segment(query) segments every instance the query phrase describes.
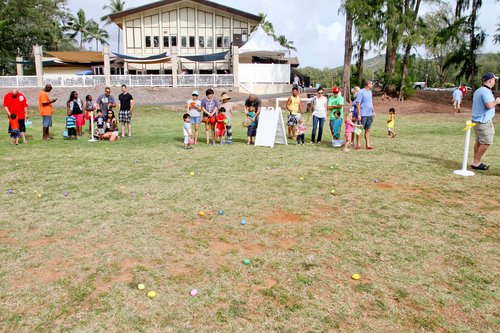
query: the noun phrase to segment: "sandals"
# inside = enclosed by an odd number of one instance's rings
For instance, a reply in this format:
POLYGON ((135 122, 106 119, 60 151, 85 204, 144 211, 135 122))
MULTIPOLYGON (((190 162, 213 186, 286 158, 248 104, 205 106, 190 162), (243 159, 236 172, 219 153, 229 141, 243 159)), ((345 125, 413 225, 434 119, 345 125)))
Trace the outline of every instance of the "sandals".
POLYGON ((471 165, 471 168, 475 170, 480 170, 484 171, 489 169, 489 165, 483 164, 485 163, 481 163, 477 166, 471 165))

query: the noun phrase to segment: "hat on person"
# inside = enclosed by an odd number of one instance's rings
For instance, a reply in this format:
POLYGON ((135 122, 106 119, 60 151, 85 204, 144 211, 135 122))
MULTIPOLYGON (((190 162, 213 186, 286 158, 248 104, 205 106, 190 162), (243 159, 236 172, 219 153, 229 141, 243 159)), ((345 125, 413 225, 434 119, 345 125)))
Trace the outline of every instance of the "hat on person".
POLYGON ((221 100, 230 100, 231 98, 227 93, 223 93, 221 96, 221 100))
POLYGON ((196 90, 195 89, 192 93, 192 95, 194 95, 199 96, 199 92, 196 90))
POLYGON ((337 87, 334 87, 332 90, 333 93, 339 93, 340 91, 341 90, 337 87))
POLYGON ((485 74, 484 74, 482 78, 483 81, 486 81, 491 79, 494 78, 498 80, 499 79, 494 73, 490 72, 489 72, 485 74))

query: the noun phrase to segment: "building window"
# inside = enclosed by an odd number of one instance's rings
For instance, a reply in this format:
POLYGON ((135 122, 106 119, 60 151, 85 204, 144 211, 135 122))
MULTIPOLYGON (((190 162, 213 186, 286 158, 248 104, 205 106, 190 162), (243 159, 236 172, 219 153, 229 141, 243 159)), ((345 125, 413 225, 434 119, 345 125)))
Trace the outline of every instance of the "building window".
POLYGON ((159 38, 158 36, 154 36, 153 39, 153 44, 155 48, 159 48, 159 38))
POLYGON ((181 36, 181 47, 187 47, 187 37, 185 36, 181 36))
POLYGON ((218 48, 222 48, 223 46, 223 36, 221 35, 217 35, 216 38, 216 47, 218 48))
POLYGON ((170 46, 169 43, 169 37, 167 36, 163 36, 163 47, 168 48, 170 46))
POLYGON ((206 44, 207 48, 213 48, 213 37, 211 36, 207 36, 207 42, 206 44))
POLYGON ((224 48, 229 48, 230 46, 231 40, 230 42, 231 38, 228 36, 224 36, 223 41, 224 48))
POLYGON ((174 35, 172 36, 171 37, 171 46, 173 47, 177 47, 177 37, 178 36, 174 35))
POLYGON ((199 36, 199 47, 204 48, 205 46, 205 37, 203 36, 199 36))
POLYGON ((195 48, 195 36, 189 36, 189 47, 193 48, 194 46, 195 48))
POLYGON ((145 39, 145 47, 151 47, 151 36, 146 36, 145 39))

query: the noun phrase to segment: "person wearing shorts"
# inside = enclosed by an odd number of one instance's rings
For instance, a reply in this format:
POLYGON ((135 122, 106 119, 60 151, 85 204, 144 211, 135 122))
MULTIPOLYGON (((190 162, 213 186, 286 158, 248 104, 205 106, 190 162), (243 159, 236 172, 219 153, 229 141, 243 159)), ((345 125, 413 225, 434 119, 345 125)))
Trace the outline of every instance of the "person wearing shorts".
POLYGON ((201 101, 198 99, 199 93, 196 89, 192 93, 192 98, 186 101, 186 113, 188 113, 190 117, 190 122, 194 128, 194 143, 196 145, 199 133, 199 128, 201 121, 201 110, 202 112, 201 101))
POLYGON ((132 118, 132 110, 134 106, 134 101, 132 95, 128 91, 127 87, 124 83, 121 87, 122 92, 118 98, 120 103, 119 112, 119 122, 121 123, 122 137, 125 137, 125 130, 127 124, 128 126, 128 137, 132 137, 132 126, 131 122, 132 118))
MULTIPOLYGON (((26 128, 25 123, 25 119, 28 119, 28 104, 26 98, 23 94, 19 92, 15 88, 4 96, 4 109, 9 119, 11 114, 15 114, 19 125, 19 131, 24 143, 27 143, 25 136, 26 128)), ((8 132, 9 134, 11 131, 10 124, 8 132)))
POLYGON ((458 88, 453 91, 453 99, 454 113, 460 113, 460 110, 462 98, 463 95, 461 90, 458 88))
POLYGON ((39 106, 40 114, 42 117, 43 136, 43 140, 47 141, 52 139, 49 132, 49 129, 52 125, 52 120, 53 108, 52 104, 56 102, 57 98, 51 100, 48 93, 52 91, 52 86, 48 83, 44 88, 39 94, 39 106))
POLYGON ((495 114, 495 107, 500 104, 500 97, 495 99, 492 90, 499 78, 494 74, 490 72, 483 75, 482 79, 483 85, 474 92, 473 99, 471 120, 476 124, 474 127, 476 138, 474 149, 474 156, 471 168, 477 170, 481 170, 483 171, 489 169, 489 165, 481 162, 482 157, 493 142, 495 131, 492 119, 495 114))
POLYGON ((211 89, 206 89, 206 98, 202 99, 201 105, 203 113, 203 117, 205 118, 206 136, 206 140, 208 145, 210 142, 210 132, 212 135, 212 144, 215 144, 216 139, 215 132, 216 116, 219 106, 217 101, 214 97, 214 91, 211 89))
MULTIPOLYGON (((365 83, 364 88, 358 93, 354 102, 355 102, 358 113, 358 118, 360 121, 365 133, 364 133, 366 148, 368 150, 372 150, 374 149, 370 144, 370 131, 375 115, 373 104, 373 98, 371 90, 373 86, 373 82, 368 79, 365 83)), ((360 145, 355 149, 361 149, 360 145)))

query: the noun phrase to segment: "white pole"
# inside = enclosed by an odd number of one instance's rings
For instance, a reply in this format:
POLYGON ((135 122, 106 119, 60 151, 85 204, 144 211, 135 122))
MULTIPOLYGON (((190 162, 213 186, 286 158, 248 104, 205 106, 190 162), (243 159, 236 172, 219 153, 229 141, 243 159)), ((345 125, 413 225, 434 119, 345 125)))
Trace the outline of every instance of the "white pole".
POLYGON ((475 174, 474 172, 467 170, 468 155, 470 138, 471 127, 469 121, 467 124, 464 152, 463 161, 461 170, 455 170, 454 173, 455 175, 464 176, 474 176, 475 174))
POLYGON ((91 139, 87 141, 92 142, 98 141, 96 139, 95 141, 94 134, 94 115, 92 110, 91 115, 91 139))

